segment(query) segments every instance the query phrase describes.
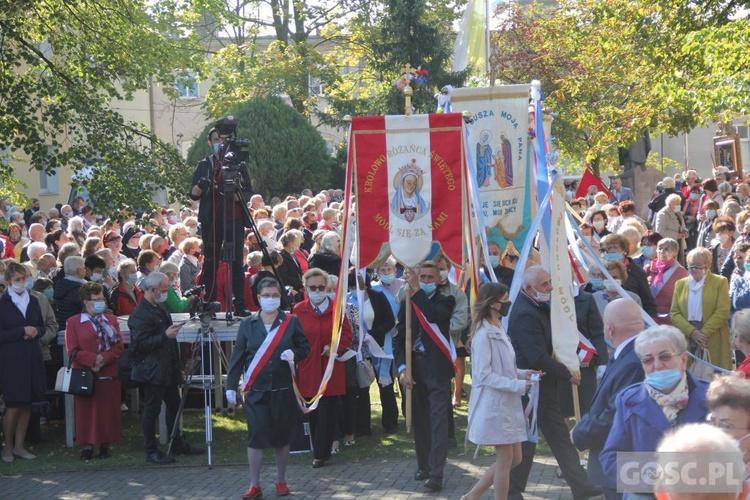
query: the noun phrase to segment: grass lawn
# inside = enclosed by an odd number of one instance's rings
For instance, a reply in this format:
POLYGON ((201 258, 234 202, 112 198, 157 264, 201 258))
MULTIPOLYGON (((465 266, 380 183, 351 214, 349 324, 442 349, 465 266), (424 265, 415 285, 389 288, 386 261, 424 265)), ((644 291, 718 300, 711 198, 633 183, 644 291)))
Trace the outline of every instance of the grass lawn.
MULTIPOLYGON (((129 411, 123 413, 123 440, 111 446, 111 458, 102 461, 97 458, 87 463, 79 459, 80 448, 66 448, 64 422, 52 423, 42 426, 42 442, 29 445, 30 450, 39 456, 36 460, 29 461, 18 459, 12 464, 0 463, 0 475, 46 472, 51 471, 68 471, 143 466, 149 465, 144 458, 140 419, 129 411)), ((356 446, 341 448, 341 452, 331 460, 336 462, 411 457, 415 456, 412 437, 405 430, 403 418, 399 422, 399 432, 387 436, 380 425, 381 410, 377 387, 373 384, 371 390, 373 435, 369 436, 356 436, 356 446)), ((213 415, 213 437, 212 456, 214 465, 245 465, 247 461, 246 448, 246 423, 242 409, 232 414, 213 415)), ((203 410, 188 410, 184 412, 183 426, 189 442, 194 445, 205 447, 205 423, 203 410)), ((467 422, 468 402, 466 397, 463 406, 454 409, 454 417, 458 446, 449 450, 449 458, 465 458, 463 443, 467 422)), ((178 456, 177 466, 200 466, 206 464, 206 455, 200 456, 178 456)), ((292 454, 291 463, 310 463, 312 458, 310 453, 292 454)), ((549 455, 549 449, 540 437, 537 453, 549 455)), ((479 455, 490 455, 495 452, 490 448, 482 448, 479 455)), ((470 392, 471 376, 467 375, 464 386, 470 392)), ((273 453, 269 451, 266 455, 266 460, 273 461, 273 453)), ((473 455, 474 446, 470 444, 468 455, 473 455)), ((471 364, 467 361, 467 373, 471 364)))

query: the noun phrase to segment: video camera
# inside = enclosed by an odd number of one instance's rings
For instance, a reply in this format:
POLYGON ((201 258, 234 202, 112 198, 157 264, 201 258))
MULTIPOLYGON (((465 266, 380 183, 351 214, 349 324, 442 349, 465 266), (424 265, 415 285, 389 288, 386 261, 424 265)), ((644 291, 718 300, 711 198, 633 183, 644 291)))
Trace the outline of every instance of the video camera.
POLYGON ((238 121, 232 116, 228 116, 218 120, 215 124, 215 128, 221 137, 226 137, 222 145, 220 152, 220 157, 223 163, 222 168, 227 172, 236 172, 238 168, 245 167, 249 157, 250 140, 246 139, 237 139, 237 133, 238 121))
POLYGON ((215 315, 217 313, 221 311, 221 305, 219 302, 205 301, 197 297, 192 303, 189 312, 190 317, 198 317, 203 322, 211 323, 210 321, 215 315))

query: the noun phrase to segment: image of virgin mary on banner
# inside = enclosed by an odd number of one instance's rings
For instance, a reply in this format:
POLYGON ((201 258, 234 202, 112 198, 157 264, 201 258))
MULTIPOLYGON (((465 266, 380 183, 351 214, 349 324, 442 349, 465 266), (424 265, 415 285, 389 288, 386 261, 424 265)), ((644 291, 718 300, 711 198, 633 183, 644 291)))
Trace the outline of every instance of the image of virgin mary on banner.
POLYGON ((488 244, 498 246, 503 253, 510 247, 515 247, 517 254, 522 247, 536 207, 529 190, 532 185, 532 170, 529 166, 528 136, 529 120, 528 106, 530 85, 508 85, 482 88, 460 88, 453 91, 452 106, 455 111, 470 111, 471 117, 468 123, 468 150, 473 157, 469 158, 469 171, 473 173, 470 191, 478 194, 481 216, 488 239, 488 244))
POLYGON ((462 230, 462 216, 465 205, 465 179, 466 163, 464 142, 465 130, 461 114, 454 113, 426 115, 356 117, 351 121, 349 167, 352 171, 356 197, 357 249, 361 269, 375 264, 385 255, 391 254, 405 266, 414 266, 427 258, 436 243, 448 259, 460 266, 463 261, 462 230))

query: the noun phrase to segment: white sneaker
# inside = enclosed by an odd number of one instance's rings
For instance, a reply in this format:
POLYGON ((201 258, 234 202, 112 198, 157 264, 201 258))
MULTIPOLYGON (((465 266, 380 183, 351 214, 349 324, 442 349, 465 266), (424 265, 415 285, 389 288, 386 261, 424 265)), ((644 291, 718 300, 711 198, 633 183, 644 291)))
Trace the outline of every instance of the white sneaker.
POLYGON ((128 411, 129 409, 129 407, 124 403, 122 403, 121 406, 121 411, 128 411))

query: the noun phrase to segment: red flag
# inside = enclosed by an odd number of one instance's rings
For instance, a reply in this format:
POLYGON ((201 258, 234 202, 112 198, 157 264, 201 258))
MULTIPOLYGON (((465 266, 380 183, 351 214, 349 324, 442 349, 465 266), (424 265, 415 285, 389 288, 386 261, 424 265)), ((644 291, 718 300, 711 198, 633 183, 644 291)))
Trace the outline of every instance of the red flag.
POLYGON ((575 194, 577 198, 587 196, 589 187, 593 185, 597 187, 597 191, 601 191, 607 194, 609 199, 613 197, 612 193, 607 189, 601 179, 595 175, 587 168, 584 173, 575 194))
POLYGON ((349 165, 353 172, 356 196, 358 247, 361 268, 366 267, 382 257, 381 247, 388 243, 392 256, 405 265, 413 266, 427 258, 431 251, 434 243, 438 243, 446 257, 458 266, 463 262, 462 228, 463 190, 465 162, 463 142, 465 136, 462 117, 459 113, 446 114, 399 116, 354 117, 351 128, 349 165))

